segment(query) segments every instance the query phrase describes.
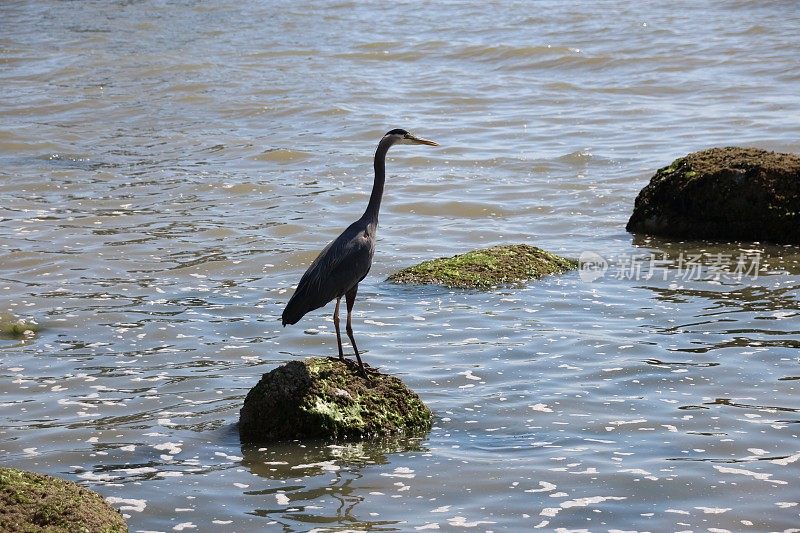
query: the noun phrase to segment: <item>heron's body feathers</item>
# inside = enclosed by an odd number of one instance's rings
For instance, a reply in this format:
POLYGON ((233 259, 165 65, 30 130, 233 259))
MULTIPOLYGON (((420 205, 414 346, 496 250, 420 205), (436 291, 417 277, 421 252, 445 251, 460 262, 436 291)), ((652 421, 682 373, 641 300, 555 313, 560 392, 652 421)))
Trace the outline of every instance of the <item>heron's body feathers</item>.
POLYGON ((370 270, 375 248, 376 223, 367 221, 362 218, 352 224, 341 234, 324 248, 312 263, 302 277, 295 292, 289 301, 282 315, 283 325, 296 323, 307 313, 323 306, 332 300, 343 295, 362 280, 370 270))

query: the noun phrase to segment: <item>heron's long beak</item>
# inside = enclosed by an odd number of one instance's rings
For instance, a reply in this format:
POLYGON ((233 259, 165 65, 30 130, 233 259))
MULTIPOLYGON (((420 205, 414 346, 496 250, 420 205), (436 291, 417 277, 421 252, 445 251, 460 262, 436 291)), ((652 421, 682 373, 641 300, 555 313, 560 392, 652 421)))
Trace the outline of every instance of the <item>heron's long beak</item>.
POLYGON ((430 140, 418 137, 409 133, 405 138, 410 141, 414 144, 420 144, 432 146, 440 146, 437 142, 430 140))

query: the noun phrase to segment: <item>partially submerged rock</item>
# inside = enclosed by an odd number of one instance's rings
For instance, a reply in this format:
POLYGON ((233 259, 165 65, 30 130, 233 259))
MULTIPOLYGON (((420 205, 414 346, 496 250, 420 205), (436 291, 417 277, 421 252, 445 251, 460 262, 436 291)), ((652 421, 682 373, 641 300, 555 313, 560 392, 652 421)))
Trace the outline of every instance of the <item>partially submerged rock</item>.
POLYGON ((5 313, 0 313, 0 337, 16 339, 35 335, 40 330, 39 325, 35 322, 22 319, 18 319, 12 315, 5 313))
POLYGON ((112 507, 98 494, 75 483, 42 474, 24 471, 0 466, 0 531, 49 532, 100 532, 111 533, 128 531, 127 525, 119 512, 112 507))
POLYGON ((753 240, 783 243, 800 243, 800 157, 793 154, 770 152, 753 148, 728 147, 710 149, 690 154, 657 171, 649 183, 637 196, 633 213, 626 227, 627 231, 687 239, 753 240))
POLYGON ((451 257, 431 260, 401 270, 391 275, 388 280, 399 283, 426 284, 438 284, 453 288, 470 288, 485 289, 500 285, 516 284, 548 275, 562 273, 577 267, 577 262, 529 245, 519 244, 499 246, 472 251, 451 257))
POLYGON ((239 432, 243 442, 264 442, 297 439, 358 439, 397 434, 417 434, 431 430, 432 414, 416 393, 407 388, 399 378, 379 373, 367 365, 369 378, 360 375, 357 365, 350 361, 346 363, 336 358, 312 358, 302 361, 291 361, 263 375, 258 383, 247 395, 240 413, 239 432))

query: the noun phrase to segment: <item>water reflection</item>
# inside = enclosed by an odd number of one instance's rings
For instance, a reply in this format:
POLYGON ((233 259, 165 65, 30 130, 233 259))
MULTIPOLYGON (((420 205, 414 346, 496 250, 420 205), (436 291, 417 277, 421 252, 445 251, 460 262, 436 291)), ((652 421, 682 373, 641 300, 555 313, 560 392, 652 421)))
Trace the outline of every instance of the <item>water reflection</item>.
MULTIPOLYGON (((367 512, 359 513, 358 507, 365 497, 364 491, 371 483, 365 482, 364 471, 378 465, 390 464, 392 454, 428 451, 421 439, 399 438, 351 443, 327 444, 322 442, 275 444, 263 447, 248 445, 242 447, 243 465, 266 482, 267 486, 256 490, 247 490, 243 494, 260 499, 265 495, 276 507, 253 509, 252 514, 273 520, 291 530, 297 523, 343 527, 378 531, 403 530, 392 526, 400 521, 370 519, 364 516, 367 512)), ((408 486, 401 481, 394 484, 401 489, 408 486)))
POLYGON ((664 261, 661 265, 674 270, 687 267, 689 259, 704 269, 706 275, 696 279, 714 279, 720 272, 709 271, 709 267, 723 267, 729 273, 735 271, 738 261, 746 261, 743 272, 745 280, 767 274, 787 273, 793 275, 800 274, 800 246, 752 242, 733 243, 709 241, 676 241, 670 238, 633 234, 631 238, 631 244, 637 248, 636 253, 646 256, 652 255, 664 261))

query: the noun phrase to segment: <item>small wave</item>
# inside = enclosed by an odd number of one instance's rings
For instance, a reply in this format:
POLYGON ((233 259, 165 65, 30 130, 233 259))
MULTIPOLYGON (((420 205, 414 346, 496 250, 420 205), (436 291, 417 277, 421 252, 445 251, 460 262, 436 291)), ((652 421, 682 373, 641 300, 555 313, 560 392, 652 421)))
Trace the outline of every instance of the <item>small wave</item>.
POLYGON ((562 46, 540 45, 528 46, 494 45, 489 46, 481 45, 473 45, 465 47, 454 54, 453 57, 459 59, 475 59, 479 60, 492 61, 514 59, 527 59, 538 57, 561 55, 571 53, 575 53, 576 50, 571 48, 562 46))
POLYGON ((61 168, 71 168, 85 170, 96 170, 104 167, 113 166, 108 164, 94 160, 87 154, 55 153, 52 153, 39 156, 36 159, 44 161, 53 166, 61 168))
POLYGON ((349 115, 352 111, 343 106, 335 106, 313 111, 311 113, 312 115, 325 117, 328 116, 335 117, 349 115))
POLYGON ((378 50, 337 54, 333 56, 337 59, 364 60, 367 61, 415 61, 424 57, 424 54, 418 51, 404 50, 388 50, 378 50))
POLYGON ((253 157, 254 160, 261 161, 266 161, 285 164, 307 159, 311 156, 306 152, 288 149, 277 149, 267 149, 260 154, 253 157))
POLYGON ((583 149, 581 150, 573 151, 558 158, 558 161, 569 164, 578 165, 584 165, 593 160, 595 156, 591 152, 589 149, 583 149))
POLYGON ((415 213, 419 215, 430 216, 465 218, 502 218, 509 217, 511 213, 493 204, 473 202, 459 201, 433 202, 426 201, 422 202, 409 202, 393 205, 391 209, 401 212, 415 213))

